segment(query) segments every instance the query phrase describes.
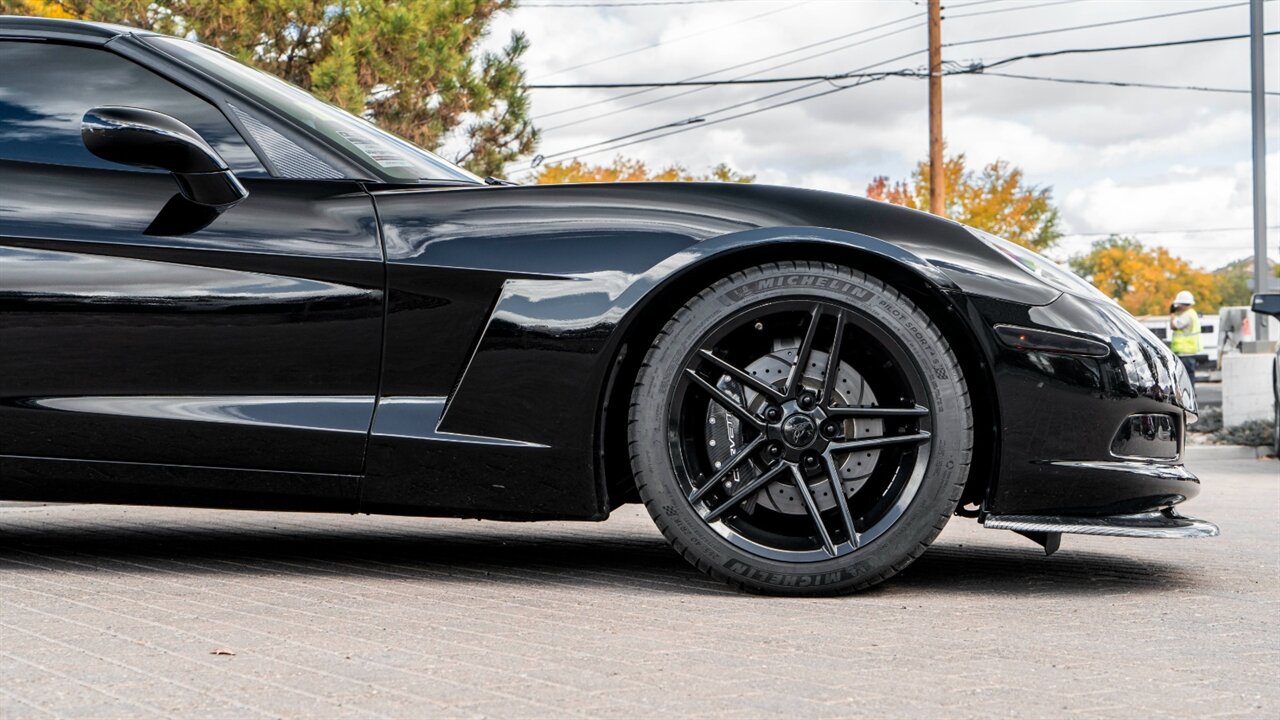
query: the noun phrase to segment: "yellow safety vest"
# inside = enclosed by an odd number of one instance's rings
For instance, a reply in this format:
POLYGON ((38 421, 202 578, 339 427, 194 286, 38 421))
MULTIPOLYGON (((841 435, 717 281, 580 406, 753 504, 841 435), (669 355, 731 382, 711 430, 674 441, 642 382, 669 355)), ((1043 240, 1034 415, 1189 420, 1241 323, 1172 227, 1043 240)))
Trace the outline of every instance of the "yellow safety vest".
POLYGON ((1187 327, 1183 329, 1172 328, 1171 350, 1178 355, 1194 355, 1200 353, 1202 348, 1200 329, 1200 318, 1194 309, 1187 309, 1183 314, 1189 314, 1191 320, 1187 327))

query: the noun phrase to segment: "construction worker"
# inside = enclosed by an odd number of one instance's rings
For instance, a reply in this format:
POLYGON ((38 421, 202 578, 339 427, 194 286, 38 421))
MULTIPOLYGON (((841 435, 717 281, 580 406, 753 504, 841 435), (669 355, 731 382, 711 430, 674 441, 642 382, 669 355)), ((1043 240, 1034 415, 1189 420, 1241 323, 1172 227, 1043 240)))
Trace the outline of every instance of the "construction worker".
POLYGON ((1196 357, 1201 351, 1200 319, 1193 307, 1195 301, 1191 292, 1183 290, 1177 293, 1170 310, 1170 323, 1172 330, 1171 349, 1180 359, 1186 368, 1190 380, 1194 388, 1197 363, 1196 357))

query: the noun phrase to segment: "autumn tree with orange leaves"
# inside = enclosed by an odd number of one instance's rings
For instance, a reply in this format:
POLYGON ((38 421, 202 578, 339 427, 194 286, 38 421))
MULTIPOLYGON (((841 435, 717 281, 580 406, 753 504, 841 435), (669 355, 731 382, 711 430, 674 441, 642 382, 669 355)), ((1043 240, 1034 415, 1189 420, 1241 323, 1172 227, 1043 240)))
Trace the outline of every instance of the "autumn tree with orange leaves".
POLYGON ((590 165, 577 160, 541 166, 533 180, 537 184, 583 183, 598 182, 644 182, 705 181, 716 182, 749 183, 754 181, 754 176, 738 173, 722 163, 703 175, 695 175, 677 163, 652 172, 642 161, 617 156, 609 165, 590 165))
MULTIPOLYGON (((967 168, 965 154, 947 157, 943 165, 946 185, 946 217, 1038 251, 1052 247, 1061 236, 1057 209, 1052 205, 1051 188, 1025 183, 1022 170, 999 159, 976 171, 967 168)), ((929 208, 928 161, 921 161, 909 179, 894 182, 885 176, 876 177, 867 188, 867 197, 921 210, 929 208)))
POLYGON ((1133 237, 1113 236, 1094 242, 1089 252, 1070 259, 1070 266, 1076 273, 1089 280, 1104 293, 1118 301, 1127 310, 1136 315, 1167 314, 1172 298, 1181 290, 1191 291, 1201 311, 1214 311, 1223 301, 1219 280, 1213 273, 1194 268, 1186 261, 1170 254, 1164 247, 1146 247, 1133 237))

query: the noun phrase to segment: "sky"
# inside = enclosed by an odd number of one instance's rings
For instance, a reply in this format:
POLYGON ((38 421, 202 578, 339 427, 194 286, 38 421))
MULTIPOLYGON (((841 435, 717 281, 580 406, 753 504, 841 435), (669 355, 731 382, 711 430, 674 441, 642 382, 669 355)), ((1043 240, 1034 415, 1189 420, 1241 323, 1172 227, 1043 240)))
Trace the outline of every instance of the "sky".
MULTIPOLYGON (((964 152, 974 167, 1002 158, 1023 169, 1029 183, 1051 187, 1066 235, 1049 255, 1064 260, 1109 233, 1132 234, 1209 270, 1252 253, 1251 120, 1248 94, 1069 84, 980 75, 956 75, 944 80, 944 133, 949 153, 964 152)), ((928 151, 926 80, 892 77, 744 117, 714 121, 832 88, 832 83, 678 88, 645 91, 610 89, 532 90, 533 117, 543 136, 537 152, 552 159, 606 163, 619 154, 659 167, 677 163, 700 173, 722 162, 763 182, 863 195, 874 176, 906 177, 928 151), (584 146, 699 117, 705 121, 668 128, 684 132, 628 145, 584 146)), ((519 9, 495 18, 489 44, 499 46, 517 29, 531 40, 525 63, 530 83, 609 83, 827 75, 873 66, 875 70, 924 69, 927 40, 923 0, 522 0, 519 9)), ((987 62, 1027 53, 1249 33, 1248 5, 1238 0, 957 0, 943 5, 944 62, 987 62), (1060 32, 1044 31, 1172 13, 1176 15, 1060 32), (1036 36, 989 40, 1034 31, 1036 36)), ((1238 40, 1172 47, 1040 58, 1005 65, 997 71, 1049 77, 1241 89, 1250 87, 1249 42, 1238 40)), ((1268 225, 1280 224, 1280 95, 1267 96, 1268 225)), ((1280 36, 1266 38, 1267 91, 1280 93, 1280 36)), ((1280 1, 1265 3, 1265 30, 1280 30, 1280 1)), ((518 181, 528 176, 529 159, 512 163, 507 173, 518 181)), ((1269 230, 1270 256, 1280 259, 1280 229, 1269 230)))

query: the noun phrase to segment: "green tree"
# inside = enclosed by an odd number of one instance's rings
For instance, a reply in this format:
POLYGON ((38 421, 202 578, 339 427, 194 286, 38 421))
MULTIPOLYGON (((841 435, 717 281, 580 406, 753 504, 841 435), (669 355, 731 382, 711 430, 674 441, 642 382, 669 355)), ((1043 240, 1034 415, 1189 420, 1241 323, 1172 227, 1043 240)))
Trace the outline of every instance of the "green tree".
POLYGON ((694 175, 681 165, 674 164, 652 172, 642 161, 618 156, 609 165, 590 165, 578 160, 548 164, 539 168, 534 180, 538 184, 597 182, 687 181, 710 181, 740 183, 752 183, 756 176, 743 174, 731 169, 727 164, 721 163, 704 175, 694 175))
POLYGON ((464 150, 454 159, 480 175, 499 174, 506 163, 535 149, 539 134, 530 121, 527 82, 519 60, 529 47, 525 35, 515 31, 501 51, 479 51, 494 14, 513 8, 517 0, 169 0, 0 0, 0 10, 6 13, 49 15, 120 23, 196 39, 287 80, 425 148, 438 149, 453 137, 464 150))
POLYGON ((1236 261, 1214 271, 1215 283, 1222 297, 1222 305, 1227 306, 1250 305, 1252 294, 1250 287, 1253 272, 1251 258, 1236 261))
MULTIPOLYGON (((960 154, 944 159, 944 178, 946 185, 945 215, 952 219, 1033 249, 1041 251, 1052 247, 1061 236, 1058 212, 1052 202, 1052 188, 1026 184, 1022 170, 1002 160, 996 160, 976 172, 967 168, 965 154, 960 154)), ((929 208, 929 170, 927 161, 921 161, 909 180, 892 181, 886 176, 877 176, 867 188, 867 197, 922 210, 929 208)))

